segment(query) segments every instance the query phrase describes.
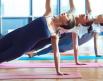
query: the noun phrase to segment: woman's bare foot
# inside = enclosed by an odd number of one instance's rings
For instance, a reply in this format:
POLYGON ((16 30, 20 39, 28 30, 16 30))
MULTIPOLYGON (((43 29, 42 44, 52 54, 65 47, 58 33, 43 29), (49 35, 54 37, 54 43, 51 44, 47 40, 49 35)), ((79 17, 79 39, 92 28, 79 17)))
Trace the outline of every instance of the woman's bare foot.
POLYGON ((31 52, 26 52, 26 55, 30 56, 28 57, 31 58, 37 54, 33 52, 35 51, 29 51, 31 52))
POLYGON ((69 75, 69 73, 67 73, 57 72, 57 75, 69 75))

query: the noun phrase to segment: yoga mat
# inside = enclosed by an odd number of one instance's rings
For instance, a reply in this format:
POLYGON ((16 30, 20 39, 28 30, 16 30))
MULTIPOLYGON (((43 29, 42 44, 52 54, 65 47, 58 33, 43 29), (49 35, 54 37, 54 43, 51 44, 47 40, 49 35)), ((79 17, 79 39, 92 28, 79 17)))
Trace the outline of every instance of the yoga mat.
MULTIPOLYGON (((0 69, 2 69, 6 68, 4 69, 9 68, 9 69, 12 68, 51 68, 55 67, 54 63, 14 63, 16 64, 10 63, 2 63, 4 64, 0 64, 0 69)), ((61 63, 61 67, 66 68, 90 68, 103 67, 103 63, 84 63, 87 65, 77 65, 74 63, 61 63)))
POLYGON ((36 73, 0 73, 0 80, 14 79, 80 79, 81 78, 81 74, 76 72, 70 73, 67 75, 58 75, 55 73, 45 73, 47 72, 43 73, 38 73, 34 72, 36 73))
POLYGON ((100 67, 103 67, 103 63, 102 64, 101 62, 100 67))
MULTIPOLYGON (((39 56, 35 56, 31 58, 27 57, 23 56, 25 57, 21 57, 17 59, 20 60, 54 60, 54 59, 53 55, 43 55, 39 56)), ((103 57, 90 56, 79 56, 78 59, 81 60, 85 60, 98 59, 103 59, 103 57)), ((74 56, 61 56, 61 60, 74 60, 74 56)))

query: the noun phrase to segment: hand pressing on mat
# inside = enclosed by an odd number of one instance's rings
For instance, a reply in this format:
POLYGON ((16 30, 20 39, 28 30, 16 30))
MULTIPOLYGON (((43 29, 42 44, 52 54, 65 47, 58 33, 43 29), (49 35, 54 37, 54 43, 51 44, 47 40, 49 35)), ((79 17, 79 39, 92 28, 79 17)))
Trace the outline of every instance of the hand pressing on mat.
POLYGON ((77 62, 76 65, 87 65, 85 63, 81 63, 77 62))
POLYGON ((60 54, 59 50, 58 43, 59 40, 57 35, 53 36, 51 38, 52 47, 54 55, 54 61, 57 74, 58 75, 68 75, 68 73, 65 73, 61 72, 60 67, 60 54))
POLYGON ((70 75, 67 73, 57 72, 57 75, 70 75))

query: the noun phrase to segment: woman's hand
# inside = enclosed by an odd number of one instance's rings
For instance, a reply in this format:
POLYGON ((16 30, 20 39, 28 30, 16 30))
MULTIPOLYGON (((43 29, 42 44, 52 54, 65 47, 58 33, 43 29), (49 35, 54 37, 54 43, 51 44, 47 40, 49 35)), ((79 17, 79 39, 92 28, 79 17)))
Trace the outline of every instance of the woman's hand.
POLYGON ((85 63, 81 63, 77 62, 76 65, 87 65, 85 63))
POLYGON ((57 75, 70 75, 67 73, 57 72, 57 75))

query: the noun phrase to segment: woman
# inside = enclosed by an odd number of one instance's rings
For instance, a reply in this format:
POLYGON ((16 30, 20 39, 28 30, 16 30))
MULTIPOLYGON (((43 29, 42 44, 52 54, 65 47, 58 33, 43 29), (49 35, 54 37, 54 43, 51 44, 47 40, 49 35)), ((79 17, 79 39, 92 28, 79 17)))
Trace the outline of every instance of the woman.
POLYGON ((57 74, 63 74, 60 71, 59 67, 60 67, 59 63, 60 59, 58 56, 59 56, 58 43, 58 37, 59 39, 57 31, 59 30, 59 27, 63 27, 65 29, 70 29, 68 25, 71 25, 69 24, 73 23, 71 27, 74 27, 75 23, 74 20, 70 19, 67 14, 64 13, 56 17, 54 17, 49 19, 45 17, 40 17, 36 19, 30 23, 9 33, 6 35, 1 39, 0 40, 0 63, 12 60, 17 58, 18 57, 19 57, 25 53, 26 52, 31 51, 31 48, 35 46, 39 41, 49 38, 51 38, 51 42, 54 54, 55 62, 55 63, 57 74))

